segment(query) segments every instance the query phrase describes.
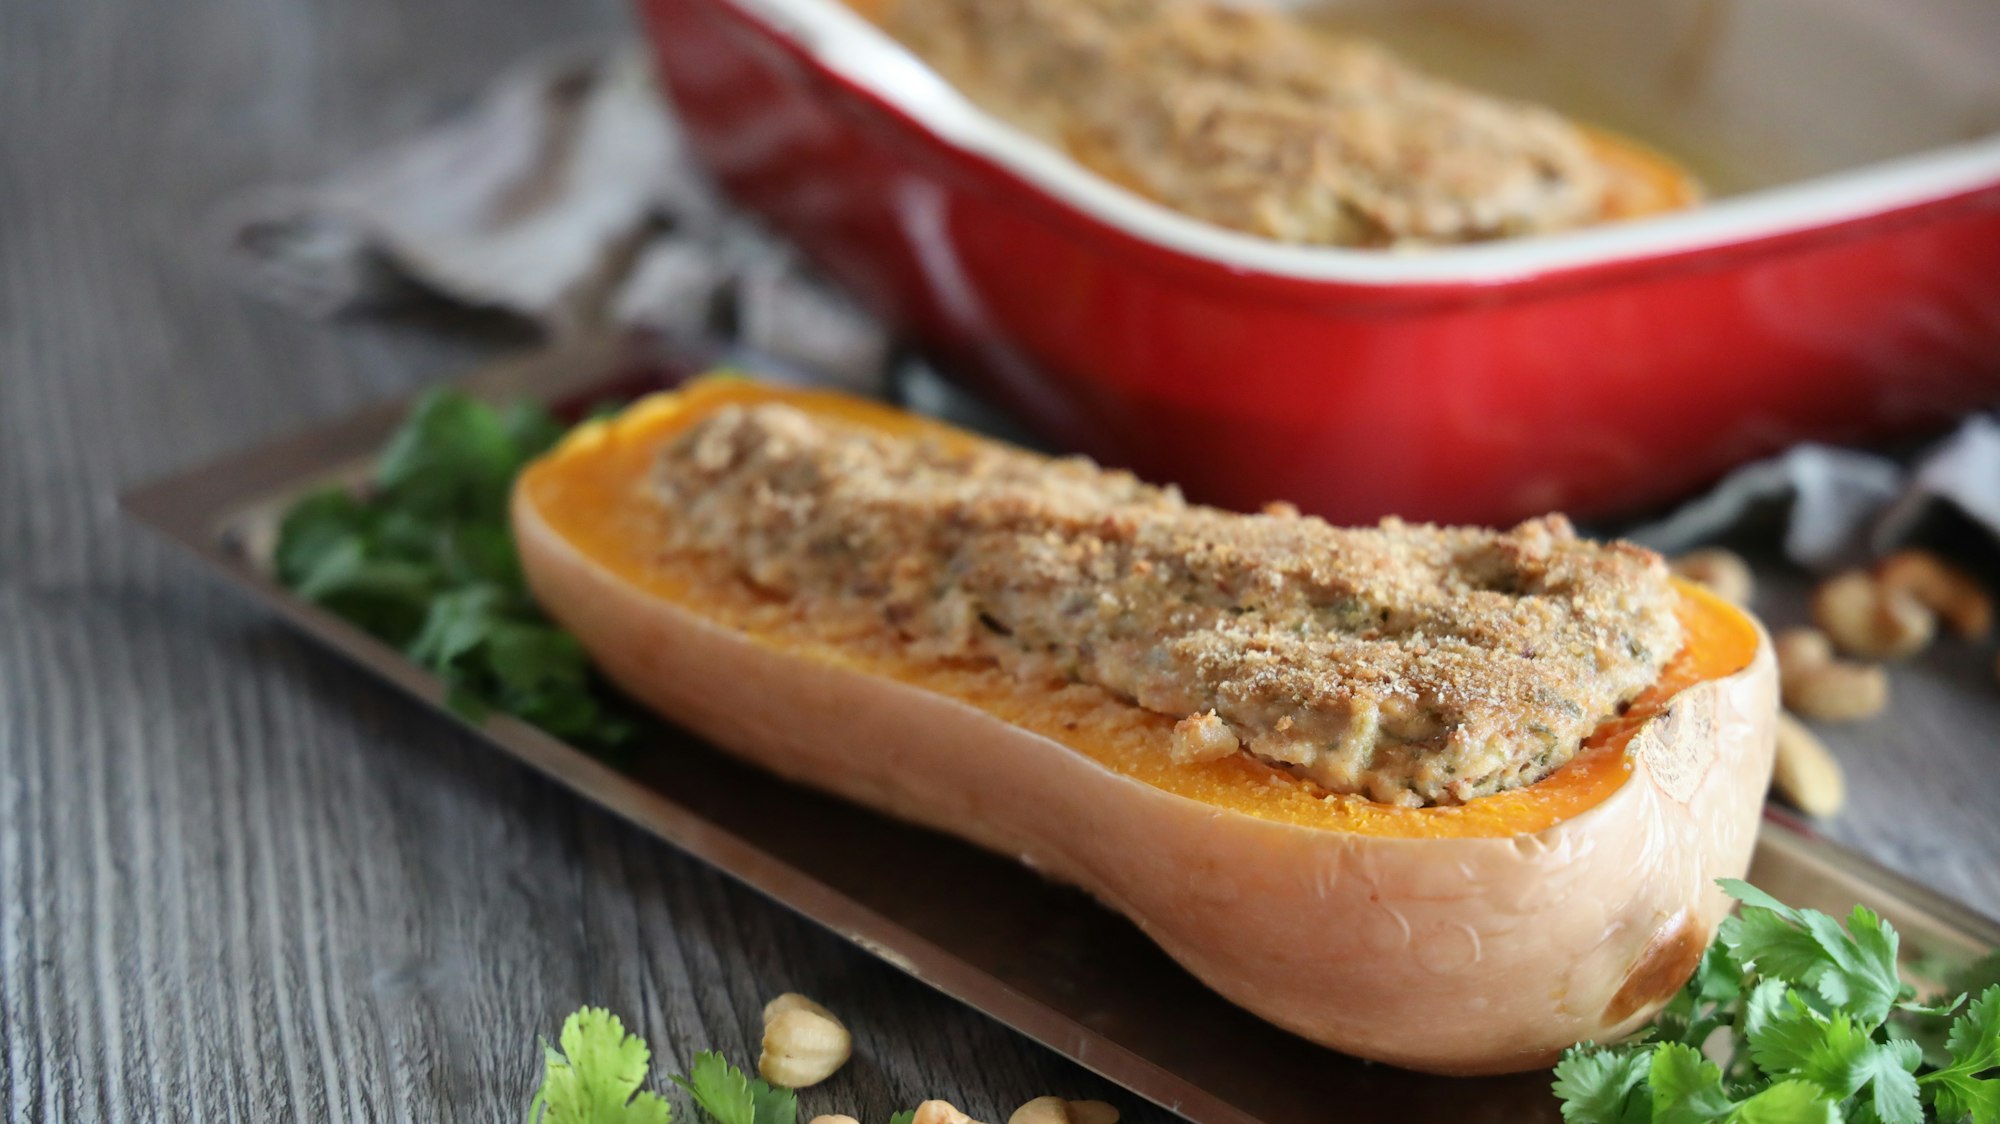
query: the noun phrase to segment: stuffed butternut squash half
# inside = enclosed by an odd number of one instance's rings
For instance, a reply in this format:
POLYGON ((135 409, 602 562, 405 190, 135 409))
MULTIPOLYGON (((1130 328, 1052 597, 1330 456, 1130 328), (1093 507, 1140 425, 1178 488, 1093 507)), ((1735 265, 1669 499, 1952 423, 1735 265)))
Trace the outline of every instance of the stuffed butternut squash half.
POLYGON ((1776 690, 1770 645, 1750 617, 1692 586, 1673 582, 1650 552, 1578 539, 1559 517, 1498 531, 1405 525, 1343 530, 1279 505, 1254 516, 1217 511, 1081 460, 1047 459, 858 399, 711 378, 583 427, 519 478, 512 517, 532 590, 617 684, 660 713, 769 770, 1014 856, 1120 910, 1205 983, 1257 1015, 1337 1050, 1435 1073, 1489 1073, 1537 1067, 1577 1040, 1617 1038, 1641 1025, 1689 976, 1728 906, 1714 880, 1746 871, 1771 765, 1776 690))

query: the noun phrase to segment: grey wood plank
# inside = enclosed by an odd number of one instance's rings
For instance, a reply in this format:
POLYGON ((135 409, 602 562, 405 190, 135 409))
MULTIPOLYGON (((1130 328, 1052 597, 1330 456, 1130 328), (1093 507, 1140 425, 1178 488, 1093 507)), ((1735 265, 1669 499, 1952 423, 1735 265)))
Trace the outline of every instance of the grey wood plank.
MULTIPOLYGON (((536 45, 627 30, 621 0, 181 0, 171 5, 92 0, 16 0, 0 5, 0 1110, 21 1121, 510 1120, 523 1104, 536 1062, 533 1038, 582 1001, 606 1003, 633 1019, 673 1065, 710 1046, 749 1057, 762 999, 786 987, 817 994, 851 1020, 863 1055, 805 1106, 872 1118, 939 1094, 990 1120, 1039 1092, 1104 1096, 1142 1120, 1159 1114, 522 771, 232 599, 117 518, 109 498, 119 486, 439 378, 522 337, 486 318, 433 316, 312 325, 225 287, 204 239, 216 202, 246 184, 310 175, 468 98, 495 70, 536 45)), ((1941 650, 1900 680, 1896 717, 1833 734, 1856 777, 1855 805, 1831 830, 1991 912, 2000 912, 2000 771, 1992 768, 2000 706, 1970 654, 1941 650)))

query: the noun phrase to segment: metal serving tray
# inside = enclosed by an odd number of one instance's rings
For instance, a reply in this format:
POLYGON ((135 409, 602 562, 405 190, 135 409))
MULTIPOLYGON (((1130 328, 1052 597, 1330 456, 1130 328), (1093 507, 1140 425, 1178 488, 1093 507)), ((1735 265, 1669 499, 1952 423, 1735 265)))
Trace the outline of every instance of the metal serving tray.
MULTIPOLYGON (((1293 1037, 1226 1003, 1184 972, 1123 919, 1003 858, 766 776, 686 735, 671 735, 618 769, 514 719, 496 715, 475 728, 497 748, 942 991, 1161 1106, 1199 1124, 1304 1124, 1325 1119, 1330 1103, 1349 1121, 1558 1121, 1546 1073, 1479 1079, 1439 1079, 1356 1061, 1293 1037)), ((293 497, 336 480, 356 480, 407 408, 393 401, 317 429, 174 475, 125 495, 126 508, 294 625, 455 720, 435 679, 391 648, 285 591, 266 567, 278 516, 293 497)), ((1775 809, 1765 823, 1751 878, 1789 902, 1839 912, 1864 901, 1894 921, 1911 955, 1962 962, 2000 943, 2000 924, 1826 841, 1775 809)), ((602 343, 528 356, 476 372, 460 385, 489 399, 531 398, 564 408, 670 385, 694 368, 651 347, 602 343)))

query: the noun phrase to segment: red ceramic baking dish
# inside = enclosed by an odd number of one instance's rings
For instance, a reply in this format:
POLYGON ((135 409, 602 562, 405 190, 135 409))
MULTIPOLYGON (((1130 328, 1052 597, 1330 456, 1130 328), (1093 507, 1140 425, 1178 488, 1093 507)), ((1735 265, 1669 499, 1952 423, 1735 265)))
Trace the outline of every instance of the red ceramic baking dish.
POLYGON ((1415 252, 1294 247, 1210 226, 1125 191, 975 107, 885 34, 836 0, 641 0, 666 81, 696 151, 731 196, 769 221, 870 307, 922 343, 950 371, 1061 443, 1231 507, 1284 498, 1343 522, 1393 513, 1430 520, 1500 522, 1556 508, 1591 517, 1668 500, 1742 461, 1803 438, 1854 440, 1912 431, 2000 399, 2000 6, 1988 0, 1668 0, 1636 5, 1566 0, 1375 0, 1329 13, 1380 33, 1475 85, 1538 97, 1686 158, 1711 185, 1712 201, 1691 211, 1561 234, 1415 252))

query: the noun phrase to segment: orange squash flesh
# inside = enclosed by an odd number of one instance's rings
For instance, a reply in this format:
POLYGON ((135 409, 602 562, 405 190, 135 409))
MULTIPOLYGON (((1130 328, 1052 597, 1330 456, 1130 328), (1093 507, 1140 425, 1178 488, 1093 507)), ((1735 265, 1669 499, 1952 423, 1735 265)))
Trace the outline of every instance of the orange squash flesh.
POLYGON ((1665 155, 1626 136, 1593 126, 1578 126, 1608 178, 1601 221, 1629 220, 1688 208, 1700 203, 1703 194, 1698 181, 1687 169, 1665 155))
POLYGON ((1777 692, 1769 641, 1749 616, 1689 587, 1680 592, 1688 642, 1658 682, 1567 766, 1538 784, 1448 809, 1399 809, 1330 794, 1244 756, 1203 766, 1173 766, 1162 749, 1171 721, 1085 685, 1021 682, 993 667, 914 663, 868 613, 816 613, 755 591, 720 560, 665 552, 665 511, 646 492, 661 443, 724 403, 780 399, 812 413, 953 444, 980 438, 845 396, 710 379, 585 427, 522 475, 511 510, 524 568, 538 601, 580 639, 604 673, 641 701, 720 746, 772 772, 1011 856, 1086 891, 1133 920, 1173 958, 1232 1002, 1320 1044, 1393 1064, 1443 1073, 1497 1073, 1545 1065, 1572 1042, 1614 1040, 1640 1027, 1683 982, 1730 906, 1714 881, 1746 871, 1771 764, 1777 692))
POLYGON ((891 650, 834 644, 738 582, 720 582, 661 552, 664 512, 646 496, 646 480, 661 447, 674 436, 725 405, 780 401, 812 413, 899 434, 924 435, 950 443, 977 440, 961 431, 875 403, 827 392, 777 388, 738 379, 714 378, 641 401, 614 418, 587 425, 524 474, 520 488, 554 530, 623 581, 733 626, 765 644, 808 650, 814 657, 953 697, 1062 744, 1113 770, 1164 791, 1255 817, 1312 828, 1399 838, 1493 838, 1537 832, 1596 806, 1627 782, 1633 769, 1625 749, 1632 735, 1690 685, 1736 673, 1750 663, 1759 641, 1749 621, 1697 587, 1682 584, 1679 611, 1688 641, 1654 686, 1635 699, 1625 714, 1600 728, 1576 759, 1536 784, 1451 807, 1402 808, 1335 793, 1244 754, 1205 763, 1175 764, 1163 750, 1175 719, 1114 702, 1095 689, 1024 686, 998 670, 915 660, 891 650))

